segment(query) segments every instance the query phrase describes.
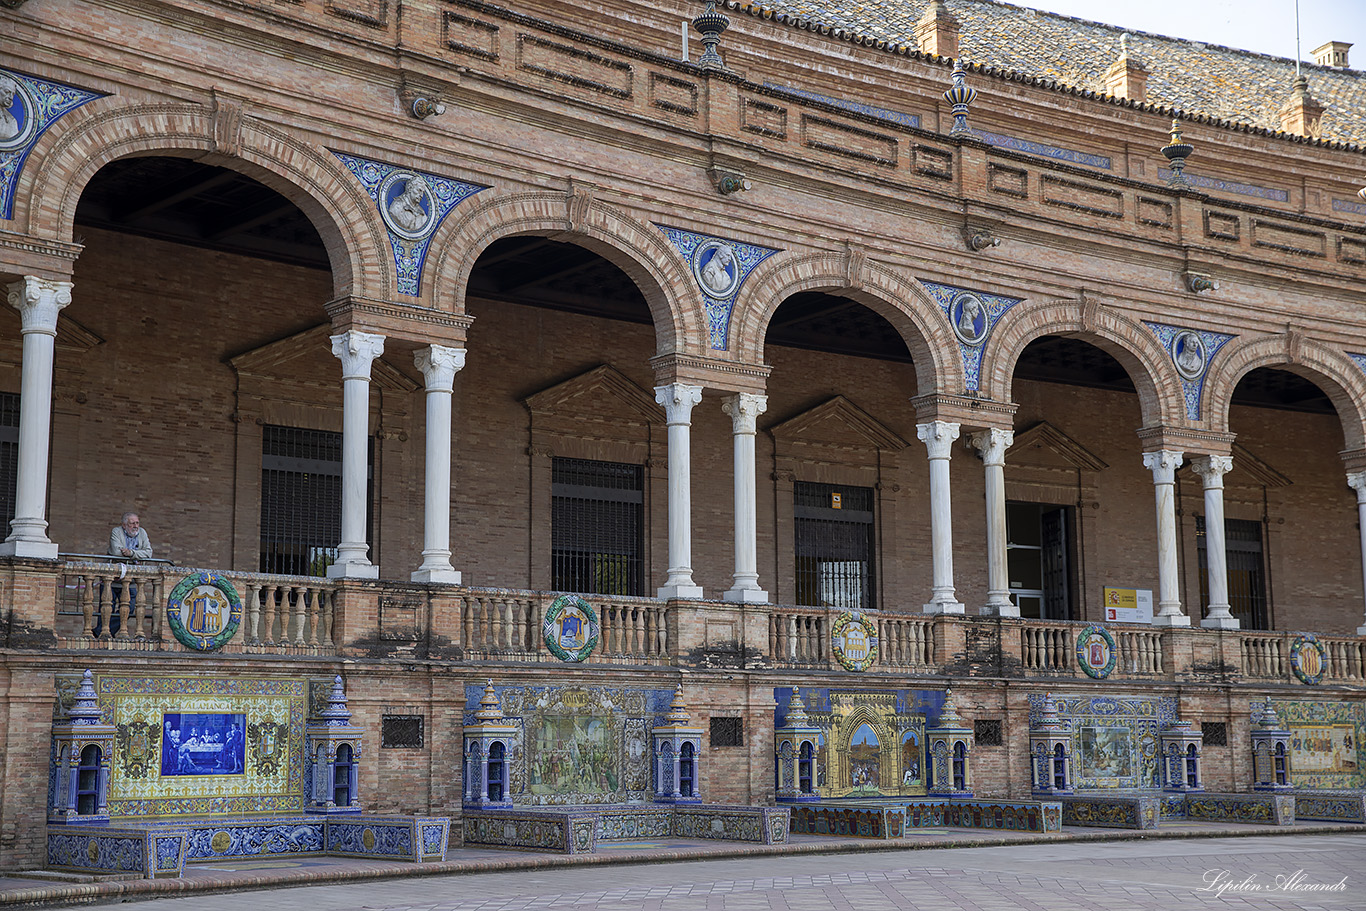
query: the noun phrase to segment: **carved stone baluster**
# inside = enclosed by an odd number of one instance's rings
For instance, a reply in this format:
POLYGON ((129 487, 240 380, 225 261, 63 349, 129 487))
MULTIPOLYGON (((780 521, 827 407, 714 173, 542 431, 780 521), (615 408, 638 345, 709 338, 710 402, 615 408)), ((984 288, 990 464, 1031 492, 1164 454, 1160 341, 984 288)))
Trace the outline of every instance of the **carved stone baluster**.
POLYGON ((88 575, 80 575, 78 585, 79 598, 83 621, 82 636, 93 636, 93 623, 97 608, 96 601, 96 580, 94 576, 88 575))
POLYGON ((656 609, 657 625, 657 655, 662 657, 668 655, 669 651, 668 632, 668 609, 665 605, 656 609))
POLYGON ((279 586, 262 584, 260 593, 262 605, 262 621, 259 639, 259 643, 264 646, 273 646, 275 642, 274 631, 278 605, 276 600, 279 593, 279 586))
POLYGON ((300 586, 292 586, 290 591, 292 598, 292 620, 289 641, 296 646, 305 645, 304 630, 307 594, 307 588, 300 586))

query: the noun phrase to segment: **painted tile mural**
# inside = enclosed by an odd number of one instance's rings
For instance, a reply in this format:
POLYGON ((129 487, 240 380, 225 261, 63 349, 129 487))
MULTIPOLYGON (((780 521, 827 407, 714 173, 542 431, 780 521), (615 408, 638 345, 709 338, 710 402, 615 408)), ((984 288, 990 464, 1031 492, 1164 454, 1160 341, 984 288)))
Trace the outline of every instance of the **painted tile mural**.
POLYGON ((1352 789, 1366 787, 1366 776, 1363 772, 1366 760, 1362 753, 1361 739, 1366 727, 1366 704, 1323 701, 1287 701, 1275 700, 1274 706, 1280 720, 1291 733, 1291 783, 1297 787, 1311 789, 1352 789))
MULTIPOLYGON (((509 792, 516 805, 571 805, 612 803, 649 799, 651 791, 650 728, 663 723, 673 697, 673 690, 606 687, 553 687, 506 685, 495 686, 506 721, 518 729, 509 764, 509 792)), ((465 723, 471 725, 485 687, 472 684, 467 686, 465 723)))
MULTIPOLYGON (((820 688, 799 688, 810 726, 819 727, 816 793, 825 798, 925 795, 925 731, 938 721, 945 694, 939 691, 913 690, 878 691, 820 688)), ((792 695, 790 686, 775 689, 775 724, 778 729, 787 724, 792 695)))
POLYGON ((306 715, 307 683, 300 679, 101 676, 96 684, 104 722, 115 725, 115 743, 110 774, 109 806, 111 817, 133 817, 303 811, 302 734, 306 715))
MULTIPOLYGON (((1160 788, 1159 735, 1162 727, 1176 719, 1176 700, 1172 697, 1055 696, 1054 701, 1060 717, 1071 722, 1073 755, 1076 759, 1076 777, 1075 790, 1160 788)), ((1043 694, 1030 694, 1030 724, 1037 723, 1043 694)))

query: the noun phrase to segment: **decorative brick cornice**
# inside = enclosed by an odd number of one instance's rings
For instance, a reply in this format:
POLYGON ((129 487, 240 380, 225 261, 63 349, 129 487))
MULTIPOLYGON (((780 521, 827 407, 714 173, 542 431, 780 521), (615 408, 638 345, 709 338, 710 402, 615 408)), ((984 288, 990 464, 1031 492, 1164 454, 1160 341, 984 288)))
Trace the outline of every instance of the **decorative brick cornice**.
POLYGON ((463 348, 467 331, 475 318, 469 315, 404 303, 348 296, 328 302, 325 307, 334 332, 343 332, 353 329, 378 332, 388 337, 404 339, 422 344, 440 344, 463 348))
POLYGON ((766 389, 766 381, 773 369, 767 365, 743 363, 724 359, 676 353, 655 356, 649 360, 658 384, 683 383, 699 385, 709 389, 733 392, 764 393, 766 389))
POLYGON ((1235 434, 1189 428, 1162 426, 1151 426, 1138 429, 1137 434, 1145 451, 1174 450, 1184 452, 1189 458, 1201 455, 1231 455, 1235 434))
POLYGON ((915 409, 917 424, 938 421, 957 423, 968 429, 1012 429, 1014 416, 1019 406, 1013 403, 1003 403, 969 396, 938 393, 914 396, 910 401, 915 409))

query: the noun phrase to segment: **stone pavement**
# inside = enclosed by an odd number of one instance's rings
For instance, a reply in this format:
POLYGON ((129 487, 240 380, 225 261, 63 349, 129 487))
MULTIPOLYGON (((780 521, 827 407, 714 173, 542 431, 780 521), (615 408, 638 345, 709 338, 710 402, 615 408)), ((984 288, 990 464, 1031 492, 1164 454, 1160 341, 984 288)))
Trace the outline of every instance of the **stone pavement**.
POLYGON ((1069 827, 1062 836, 983 837, 963 830, 941 830, 891 843, 796 837, 792 845, 773 848, 671 839, 615 845, 595 856, 576 858, 480 849, 459 849, 446 864, 421 866, 332 858, 218 862, 192 866, 180 880, 107 880, 78 884, 0 878, 0 904, 60 907, 107 900, 150 911, 254 911, 265 904, 273 911, 731 911, 1113 911, 1198 908, 1318 911, 1366 911, 1366 830, 1310 826, 1273 830, 1234 825, 1164 826, 1159 835, 1069 827))

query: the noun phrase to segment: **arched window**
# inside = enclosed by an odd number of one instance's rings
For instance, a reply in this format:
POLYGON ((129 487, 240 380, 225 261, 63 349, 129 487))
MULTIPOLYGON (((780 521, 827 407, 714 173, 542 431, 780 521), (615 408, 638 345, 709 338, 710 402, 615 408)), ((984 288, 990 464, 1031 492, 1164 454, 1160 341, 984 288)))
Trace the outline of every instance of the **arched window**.
POLYGON ((488 799, 492 802, 501 802, 504 798, 505 780, 505 747, 501 741, 495 741, 489 745, 488 760, 488 799))
POLYGON ((333 803, 338 807, 346 807, 352 804, 351 779, 354 766, 352 746, 344 744, 338 747, 333 767, 333 803))
POLYGON ((1274 763, 1275 777, 1275 784, 1285 786, 1288 782, 1285 744, 1282 742, 1277 742, 1275 749, 1274 763))
POLYGON ((1055 745, 1053 763, 1053 787, 1058 790, 1067 790, 1068 786, 1067 775, 1067 762, 1064 745, 1060 743, 1055 745))
POLYGON ((100 767, 102 756, 100 748, 95 744, 85 746, 81 753, 77 773, 76 810, 78 815, 95 815, 98 811, 98 791, 100 767))
POLYGON ((966 772, 966 745, 961 741, 955 744, 952 763, 953 789, 960 791, 965 790, 966 772))
POLYGON ((814 790, 813 782, 814 750, 811 741, 804 741, 801 746, 799 759, 798 790, 804 794, 812 794, 814 790))
POLYGON ((685 743, 680 747, 679 758, 679 790, 680 796, 690 798, 694 796, 695 762, 693 743, 685 743))
POLYGON ((1187 787, 1194 789, 1199 787, 1198 776, 1198 758, 1195 744, 1188 744, 1185 763, 1187 787))

